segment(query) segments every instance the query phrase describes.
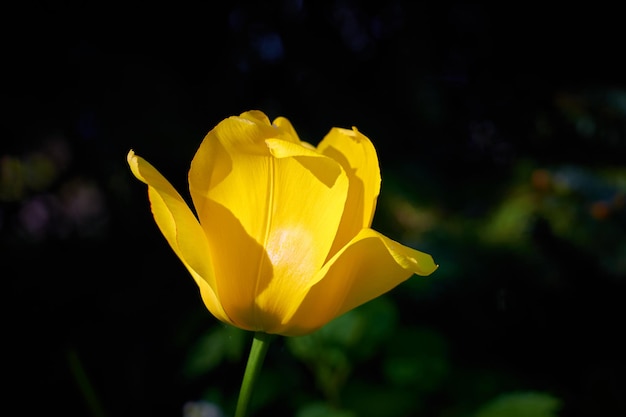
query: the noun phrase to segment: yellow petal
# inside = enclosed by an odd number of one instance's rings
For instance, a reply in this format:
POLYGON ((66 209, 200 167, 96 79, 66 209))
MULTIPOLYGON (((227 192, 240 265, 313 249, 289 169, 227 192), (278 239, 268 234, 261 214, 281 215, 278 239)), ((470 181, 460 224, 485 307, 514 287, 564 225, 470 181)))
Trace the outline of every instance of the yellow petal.
POLYGON ((437 267, 431 256, 400 244, 371 229, 364 229, 320 271, 322 278, 310 290, 293 316, 286 316, 282 326, 272 329, 275 333, 292 336, 310 333, 342 314, 362 304, 387 292, 415 274, 426 276, 435 271, 437 267))
POLYGON ((348 190, 348 180, 345 173, 336 162, 291 140, 280 140, 286 132, 276 132, 281 126, 249 126, 250 119, 240 117, 228 119, 208 134, 193 160, 189 176, 191 193, 200 221, 209 241, 222 304, 229 317, 240 327, 257 330, 275 327, 288 311, 292 311, 306 292, 312 279, 325 261, 338 228, 348 190))
POLYGON ((201 227, 197 220, 181 196, 163 176, 150 164, 131 150, 127 156, 127 161, 135 177, 148 185, 148 190, 151 207, 157 225, 174 251, 189 271, 200 288, 203 299, 209 311, 220 320, 229 323, 233 324, 222 308, 217 295, 217 289, 209 254, 208 243, 201 227))
POLYGON ((342 177, 342 168, 336 161, 330 158, 323 156, 313 148, 304 146, 302 142, 298 144, 278 139, 267 139, 266 143, 272 155, 278 158, 285 158, 292 157, 305 167, 307 170, 328 187, 332 187, 337 179, 342 177))
POLYGON ((281 132, 280 139, 296 143, 301 143, 300 139, 297 133, 289 120, 283 117, 279 117, 274 120, 273 125, 277 127, 281 132))
POLYGON ((264 139, 277 136, 276 128, 270 126, 269 119, 261 117, 262 113, 258 112, 248 112, 238 116, 232 116, 220 122, 209 134, 217 137, 226 150, 232 153, 234 152, 267 155, 268 151, 264 143, 264 139))
POLYGON ((349 176, 350 185, 344 217, 331 253, 335 253, 349 241, 363 228, 367 228, 371 226, 380 189, 381 179, 377 155, 374 147, 370 140, 355 128, 351 130, 339 128, 333 128, 320 143, 318 147, 319 152, 332 158, 340 163, 349 176))
POLYGON ((262 111, 256 110, 251 110, 240 114, 240 118, 246 119, 251 121, 255 123, 258 123, 262 125, 268 125, 270 124, 269 119, 262 111))
POLYGON ((277 117, 272 125, 264 113, 255 110, 246 112, 238 116, 232 116, 219 123, 212 132, 219 137, 224 147, 233 151, 266 154, 267 150, 262 144, 264 139, 271 138, 275 138, 295 143, 301 143, 299 138, 295 130, 289 120, 283 117, 277 117))

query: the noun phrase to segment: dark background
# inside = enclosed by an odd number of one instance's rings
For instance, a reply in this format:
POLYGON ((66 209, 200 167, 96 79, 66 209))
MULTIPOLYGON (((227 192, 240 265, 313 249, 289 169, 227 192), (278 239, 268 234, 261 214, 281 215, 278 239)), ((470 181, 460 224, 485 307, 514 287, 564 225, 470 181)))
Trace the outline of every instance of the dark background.
POLYGON ((185 195, 188 164, 204 135, 223 118, 251 109, 291 119, 301 138, 316 144, 332 126, 356 126, 373 141, 379 154, 383 185, 374 227, 398 241, 432 254, 441 268, 429 278, 416 277, 307 341, 274 341, 263 372, 267 379, 254 404, 258 415, 493 416, 498 405, 536 416, 626 415, 623 327, 626 263, 624 194, 626 190, 626 66, 623 60, 623 17, 618 11, 584 4, 558 7, 487 6, 447 3, 286 0, 282 1, 155 4, 32 1, 6 6, 3 15, 3 112, 0 145, 0 275, 3 285, 5 407, 26 415, 175 416, 206 399, 231 415, 251 336, 220 325, 202 306, 195 285, 158 231, 150 215, 145 187, 131 175, 124 159, 131 148, 154 164, 185 195))

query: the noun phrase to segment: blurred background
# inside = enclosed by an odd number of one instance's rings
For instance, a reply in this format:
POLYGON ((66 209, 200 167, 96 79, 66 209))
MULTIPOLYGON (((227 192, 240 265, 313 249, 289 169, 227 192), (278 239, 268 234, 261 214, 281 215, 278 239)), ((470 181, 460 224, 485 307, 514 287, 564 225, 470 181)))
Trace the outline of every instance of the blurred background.
POLYGON ((350 312, 309 337, 275 340, 268 353, 252 408, 256 415, 400 417, 413 416, 465 417, 626 415, 624 323, 626 286, 626 91, 622 41, 623 15, 588 4, 551 9, 506 5, 496 6, 402 1, 298 0, 203 3, 124 3, 32 0, 3 6, 3 118, 0 142, 0 276, 3 282, 4 412, 19 410, 20 415, 112 416, 232 416, 252 335, 220 324, 204 309, 195 284, 153 223, 145 187, 130 174, 125 158, 131 148, 154 164, 185 196, 188 165, 205 134, 222 119, 253 108, 291 120, 302 139, 317 144, 332 126, 355 127, 372 139, 379 153, 383 182, 374 227, 393 238, 432 255, 441 268, 428 278, 414 277, 384 296, 350 312))

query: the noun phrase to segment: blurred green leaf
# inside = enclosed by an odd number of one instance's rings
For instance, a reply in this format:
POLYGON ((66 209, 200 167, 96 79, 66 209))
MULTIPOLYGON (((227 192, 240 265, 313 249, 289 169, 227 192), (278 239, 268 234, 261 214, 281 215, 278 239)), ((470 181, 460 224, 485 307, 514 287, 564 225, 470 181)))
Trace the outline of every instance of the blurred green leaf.
POLYGON ((447 343, 437 332, 427 329, 403 328, 397 331, 389 342, 383 365, 384 372, 388 380, 396 386, 405 386, 409 385, 424 393, 433 391, 440 387, 450 371, 447 343))
POLYGON ((245 331, 226 325, 220 325, 209 331, 199 338, 191 350, 183 367, 183 371, 186 376, 192 378, 204 374, 213 369, 225 360, 234 361, 241 358, 245 347, 245 331))
POLYGON ((475 417, 556 417, 558 409, 560 408, 560 400, 548 394, 539 392, 517 392, 504 394, 494 399, 483 406, 475 415, 475 417))
POLYGON ((327 403, 314 403, 312 404, 308 404, 300 408, 297 413, 295 417, 354 417, 357 415, 352 412, 347 410, 341 410, 330 407, 327 403))
POLYGON ((335 319, 319 330, 309 335, 286 339, 286 344, 293 355, 307 364, 315 376, 318 386, 328 400, 338 404, 341 391, 355 364, 373 355, 388 338, 395 327, 397 313, 395 305, 385 297, 379 297, 335 319))
POLYGON ((309 360, 317 358, 325 351, 337 348, 349 352, 352 359, 362 359, 373 353, 381 343, 387 339, 395 327, 397 316, 397 310, 395 306, 387 297, 383 296, 373 300, 335 319, 319 330, 309 335, 287 339, 287 344, 292 353, 297 357, 303 360, 309 360))
POLYGON ((490 243, 501 244, 519 244, 526 239, 533 215, 536 209, 532 194, 528 190, 523 189, 515 190, 507 198, 503 200, 498 208, 489 216, 485 218, 486 223, 480 232, 483 239, 490 243))
POLYGON ((364 379, 355 379, 346 386, 343 405, 353 411, 360 417, 395 417, 420 416, 419 410, 423 405, 423 399, 415 394, 413 389, 395 387, 385 383, 378 384, 370 380, 364 379))

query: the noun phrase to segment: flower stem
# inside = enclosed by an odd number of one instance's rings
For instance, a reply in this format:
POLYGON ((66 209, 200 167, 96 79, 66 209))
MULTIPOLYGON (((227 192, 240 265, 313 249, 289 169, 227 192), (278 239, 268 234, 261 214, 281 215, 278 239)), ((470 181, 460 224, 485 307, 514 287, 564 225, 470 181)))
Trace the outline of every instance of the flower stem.
POLYGON ((235 413, 235 417, 245 417, 253 390, 254 384, 260 372, 265 356, 267 352, 272 335, 261 332, 255 332, 253 341, 245 371, 238 399, 235 413))

